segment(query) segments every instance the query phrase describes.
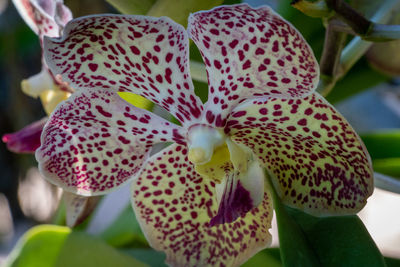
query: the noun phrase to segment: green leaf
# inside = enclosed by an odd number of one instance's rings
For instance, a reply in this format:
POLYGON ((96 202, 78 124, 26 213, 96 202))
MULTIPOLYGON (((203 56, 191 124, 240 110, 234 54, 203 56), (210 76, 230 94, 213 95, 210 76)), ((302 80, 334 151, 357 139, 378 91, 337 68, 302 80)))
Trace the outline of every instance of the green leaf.
POLYGON ((391 258, 389 257, 385 257, 385 260, 387 267, 400 267, 400 259, 391 258))
POLYGON ((270 249, 266 249, 259 252, 242 265, 240 266, 243 267, 263 266, 274 267, 281 267, 282 265, 279 254, 279 249, 277 248, 268 248, 270 249))
POLYGON ((386 266, 383 257, 368 232, 361 220, 356 215, 350 216, 328 217, 318 218, 288 207, 285 208, 300 227, 305 235, 310 245, 310 249, 314 251, 322 266, 374 266, 386 266))
POLYGON ((396 177, 400 177, 400 130, 390 130, 388 131, 383 131, 360 135, 363 141, 367 148, 372 159, 373 165, 375 171, 381 173, 391 176, 396 177))
POLYGON ((193 82, 195 90, 195 94, 200 97, 201 100, 204 104, 207 101, 208 97, 208 84, 204 83, 199 81, 193 80, 193 82))
POLYGON ((104 240, 110 245, 114 247, 121 247, 129 245, 137 247, 148 247, 148 244, 142 232, 139 224, 136 219, 134 212, 130 204, 121 212, 121 213, 111 225, 100 234, 100 238, 104 240))
POLYGON ((153 267, 168 267, 165 263, 165 259, 166 257, 164 253, 150 249, 128 249, 124 250, 120 250, 123 252, 153 267))
POLYGON ((284 206, 281 202, 275 191, 271 190, 272 191, 274 207, 277 219, 279 239, 281 251, 280 250, 283 266, 290 266, 307 267, 320 266, 319 260, 308 241, 306 236, 300 227, 287 212, 284 206))
POLYGON ((224 0, 222 4, 225 5, 231 5, 238 4, 244 2, 241 0, 224 0))
POLYGON ((375 172, 383 173, 383 174, 396 178, 396 176, 399 181, 400 179, 400 158, 387 158, 385 159, 381 159, 373 160, 373 167, 375 172))
POLYGON ((16 267, 22 266, 41 267, 53 266, 62 248, 62 245, 66 240, 71 229, 65 227, 49 226, 38 226, 28 231, 18 242, 11 253, 5 265, 5 266, 16 267))
POLYGON ((71 231, 70 228, 51 225, 42 225, 33 228, 26 233, 19 241, 4 266, 9 267, 69 267, 74 266, 97 267, 106 267, 110 266, 117 267, 134 266, 141 267, 146 265, 127 255, 120 252, 104 243, 100 240, 82 232, 71 231))
POLYGON ((361 137, 368 150, 370 154, 372 159, 384 159, 394 157, 400 158, 400 130, 392 130, 388 131, 377 132, 366 134, 362 134, 361 137))
MULTIPOLYGON (((279 248, 269 248, 264 250, 263 250, 258 253, 245 263, 240 266, 243 267, 264 266, 273 267, 281 267, 282 265, 281 260, 280 262, 279 248)), ((120 251, 129 255, 153 267, 165 267, 168 266, 164 263, 165 259, 165 255, 164 253, 149 249, 124 249, 120 251)))
POLYGON ((123 14, 130 14, 145 15, 156 1, 157 0, 105 0, 109 3, 120 12, 123 14))
POLYGON ((360 219, 356 216, 324 217, 318 218, 292 208, 284 206, 270 183, 277 220, 282 262, 284 266, 322 266, 326 267, 333 266, 385 266, 384 260, 377 247, 360 219))

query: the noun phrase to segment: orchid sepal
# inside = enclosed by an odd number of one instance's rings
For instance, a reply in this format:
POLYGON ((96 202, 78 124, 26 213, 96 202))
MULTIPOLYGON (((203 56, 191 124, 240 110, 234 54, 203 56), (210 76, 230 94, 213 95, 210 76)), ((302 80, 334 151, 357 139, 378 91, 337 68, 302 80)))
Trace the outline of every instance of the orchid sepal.
POLYGON ((288 22, 269 7, 263 6, 253 10, 247 3, 231 6, 220 6, 207 11, 196 12, 189 17, 188 30, 191 38, 199 49, 205 63, 209 82, 209 97, 205 107, 203 121, 218 127, 223 127, 229 114, 233 107, 246 98, 257 96, 288 98, 300 98, 308 95, 316 89, 318 83, 319 71, 318 63, 310 47, 298 31, 288 22))
POLYGON ((44 126, 48 119, 49 118, 45 117, 40 120, 30 124, 18 131, 13 133, 2 135, 2 141, 7 144, 7 149, 15 153, 22 153, 35 154, 36 149, 40 147, 40 137, 44 126))
POLYGON ((74 19, 67 24, 62 38, 45 38, 44 43, 46 61, 54 73, 58 74, 74 88, 83 89, 96 87, 108 90, 115 90, 119 92, 131 92, 142 96, 165 109, 173 115, 184 125, 194 121, 198 121, 202 110, 201 100, 194 94, 192 81, 189 72, 189 44, 187 34, 185 29, 168 18, 154 18, 142 16, 116 15, 94 15, 74 19), (170 31, 169 35, 163 34, 170 31))
POLYGON ((101 198, 101 197, 97 196, 93 197, 85 197, 64 191, 63 194, 63 199, 66 206, 66 225, 71 228, 75 227, 80 224, 89 216, 90 216, 93 211, 96 207, 101 198))

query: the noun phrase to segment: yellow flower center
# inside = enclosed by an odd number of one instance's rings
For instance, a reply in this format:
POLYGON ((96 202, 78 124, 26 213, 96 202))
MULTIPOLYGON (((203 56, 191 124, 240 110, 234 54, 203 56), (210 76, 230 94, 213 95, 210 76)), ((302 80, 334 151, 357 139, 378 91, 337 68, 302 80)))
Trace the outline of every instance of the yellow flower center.
POLYGON ((216 148, 213 153, 212 157, 210 161, 206 163, 201 165, 197 164, 195 166, 195 170, 200 174, 219 183, 220 183, 222 179, 226 176, 226 173, 233 169, 233 165, 230 158, 230 152, 225 142, 223 145, 216 148))
POLYGON ((200 174, 219 183, 231 172, 235 170, 239 172, 245 173, 248 167, 248 163, 251 159, 251 153, 248 149, 240 147, 231 141, 229 137, 225 136, 221 131, 207 126, 200 125, 195 128, 189 130, 188 138, 189 140, 189 151, 188 158, 195 166, 196 171, 200 174))

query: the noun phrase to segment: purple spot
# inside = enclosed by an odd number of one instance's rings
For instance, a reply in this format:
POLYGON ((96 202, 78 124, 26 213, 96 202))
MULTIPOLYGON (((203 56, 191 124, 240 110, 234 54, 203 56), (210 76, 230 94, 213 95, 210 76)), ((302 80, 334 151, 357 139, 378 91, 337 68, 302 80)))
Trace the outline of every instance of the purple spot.
POLYGON ((255 52, 256 55, 261 55, 265 53, 265 50, 261 48, 257 48, 255 52))
POLYGON ((165 58, 166 62, 168 63, 172 60, 173 54, 171 53, 167 53, 166 57, 165 58))
POLYGON ((94 107, 98 110, 99 113, 106 117, 107 117, 111 118, 112 116, 112 114, 108 112, 105 111, 102 106, 97 105, 97 106, 94 107))
POLYGON ((245 70, 251 67, 251 63, 250 60, 248 60, 243 64, 242 69, 245 70))
POLYGON ((93 63, 89 63, 88 66, 92 72, 95 72, 97 70, 98 66, 98 64, 93 63))
POLYGON ((236 47, 239 42, 239 41, 235 39, 234 41, 233 39, 233 41, 229 43, 229 46, 233 49, 236 47))
POLYGON ((130 48, 133 54, 134 53, 135 55, 139 55, 140 54, 140 50, 135 46, 134 45, 130 46, 130 48))

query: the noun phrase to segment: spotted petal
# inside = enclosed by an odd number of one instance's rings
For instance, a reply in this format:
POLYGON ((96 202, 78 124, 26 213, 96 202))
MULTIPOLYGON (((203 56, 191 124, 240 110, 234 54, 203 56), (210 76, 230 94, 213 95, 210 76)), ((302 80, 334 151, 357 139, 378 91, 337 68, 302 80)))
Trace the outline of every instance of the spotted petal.
POLYGON ((13 0, 13 2, 19 13, 27 25, 37 34, 38 34, 38 28, 36 24, 34 11, 34 7, 32 5, 30 0, 13 0))
POLYGON ((260 250, 270 244, 271 236, 268 231, 271 225, 272 212, 271 207, 271 202, 267 193, 264 193, 264 200, 258 207, 253 209, 243 217, 232 223, 221 224, 211 227, 210 220, 216 215, 218 210, 215 183, 209 179, 202 178, 194 169, 193 165, 187 160, 187 149, 183 146, 174 144, 150 158, 142 172, 132 185, 132 202, 136 215, 145 234, 152 247, 165 252, 167 256, 167 263, 173 266, 238 266, 260 250))
POLYGON ((36 151, 36 157, 39 163, 39 168, 44 176, 52 183, 57 185, 70 192, 86 196, 103 194, 124 184, 130 177, 138 172, 146 159, 152 145, 159 142, 172 141, 182 143, 182 138, 179 134, 179 128, 145 110, 134 107, 120 98, 117 93, 100 90, 88 90, 73 94, 67 101, 59 105, 48 121, 43 131, 41 143, 41 147, 36 151))
POLYGON ((315 89, 318 82, 319 72, 318 64, 310 47, 298 31, 288 22, 267 6, 254 9, 245 4, 218 7, 208 11, 194 13, 189 19, 188 31, 202 54, 206 67, 210 86, 209 99, 206 105, 206 120, 218 126, 224 126, 226 117, 235 104, 241 100, 250 96, 259 95, 287 98, 296 98, 304 96, 310 93, 315 89))
POLYGON ((31 29, 37 34, 42 37, 44 35, 54 37, 59 36, 60 25, 61 26, 65 25, 68 21, 72 19, 72 15, 70 10, 64 5, 62 0, 13 0, 13 2, 21 16, 31 29))
POLYGON ((157 18, 138 16, 104 15, 84 17, 76 19, 67 24, 62 39, 45 39, 45 51, 47 63, 55 73, 59 74, 76 89, 83 89, 96 87, 109 89, 109 88, 136 93, 158 104, 174 115, 181 122, 189 121, 200 117, 202 105, 198 97, 194 94, 192 82, 188 70, 188 38, 185 29, 168 18, 157 18))
POLYGON ((251 148, 264 164, 272 176, 273 183, 279 195, 286 204, 317 216, 353 214, 359 211, 366 203, 367 198, 373 193, 373 176, 370 158, 361 140, 345 119, 323 98, 315 93, 305 98, 296 100, 268 99, 262 98, 248 101, 235 108, 228 122, 226 131, 231 137, 233 141, 251 148))

